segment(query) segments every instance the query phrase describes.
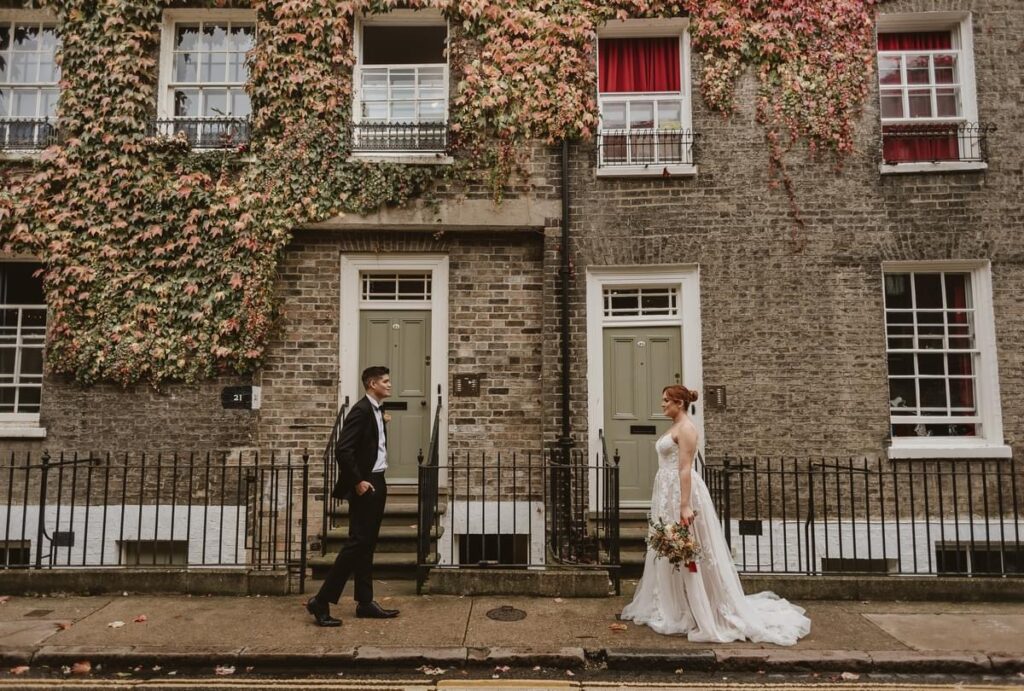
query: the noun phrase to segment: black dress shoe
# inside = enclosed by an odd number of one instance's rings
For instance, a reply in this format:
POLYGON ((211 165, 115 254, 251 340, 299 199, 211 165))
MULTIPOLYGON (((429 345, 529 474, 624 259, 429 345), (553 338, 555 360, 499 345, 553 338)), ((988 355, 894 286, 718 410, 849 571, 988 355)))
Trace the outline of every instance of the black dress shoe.
POLYGON ((399 610, 395 609, 385 609, 375 601, 367 603, 358 603, 356 610, 356 616, 359 618, 393 618, 399 616, 399 610))
POLYGON ((326 603, 322 603, 314 596, 309 599, 306 604, 306 609, 314 618, 317 625, 323 627, 338 627, 342 625, 342 621, 331 616, 329 612, 329 605, 326 603))

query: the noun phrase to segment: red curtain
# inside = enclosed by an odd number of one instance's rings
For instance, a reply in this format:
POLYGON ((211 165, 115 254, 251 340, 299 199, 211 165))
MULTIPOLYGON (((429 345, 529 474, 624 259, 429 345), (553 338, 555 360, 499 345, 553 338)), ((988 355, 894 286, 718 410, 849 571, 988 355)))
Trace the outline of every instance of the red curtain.
POLYGON ((952 49, 952 33, 948 31, 936 31, 934 32, 914 32, 882 33, 878 34, 878 51, 913 51, 946 50, 952 49))
MULTIPOLYGON (((964 310, 967 306, 967 277, 952 280, 948 274, 946 280, 948 308, 955 310, 964 310)), ((957 387, 959 402, 963 405, 975 406, 973 379, 966 378, 950 380, 950 391, 957 387)), ((970 356, 951 358, 949 370, 949 375, 973 375, 973 361, 970 356)), ((955 312, 950 314, 950 324, 969 324, 968 314, 964 312, 955 312)), ((967 425, 967 432, 970 436, 976 434, 975 425, 967 425)))
POLYGON ((883 160, 888 163, 914 162, 959 161, 959 149, 956 132, 956 125, 911 125, 906 127, 896 126, 883 126, 883 160), (935 130, 937 134, 932 134, 928 130, 935 130))
POLYGON ((647 92, 671 92, 680 91, 680 57, 678 36, 658 38, 601 39, 599 43, 599 89, 600 93, 647 92))

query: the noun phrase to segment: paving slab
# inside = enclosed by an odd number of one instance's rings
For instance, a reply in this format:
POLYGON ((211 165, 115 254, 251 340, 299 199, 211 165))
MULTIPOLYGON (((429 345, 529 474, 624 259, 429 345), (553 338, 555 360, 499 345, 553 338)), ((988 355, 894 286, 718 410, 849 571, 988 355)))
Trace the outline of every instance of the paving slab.
POLYGON ((61 622, 52 620, 44 620, 31 619, 16 621, 0 621, 0 647, 6 648, 11 647, 37 646, 58 632, 61 622))
POLYGON ((10 621, 26 619, 40 619, 72 621, 83 618, 103 608, 114 598, 107 597, 57 596, 35 597, 12 596, 0 606, 0 621, 10 621))
POLYGON ((1024 655, 1024 614, 1008 614, 974 613, 970 614, 919 612, 904 614, 864 614, 866 618, 895 638, 916 650, 927 651, 977 651, 989 654, 1024 655))

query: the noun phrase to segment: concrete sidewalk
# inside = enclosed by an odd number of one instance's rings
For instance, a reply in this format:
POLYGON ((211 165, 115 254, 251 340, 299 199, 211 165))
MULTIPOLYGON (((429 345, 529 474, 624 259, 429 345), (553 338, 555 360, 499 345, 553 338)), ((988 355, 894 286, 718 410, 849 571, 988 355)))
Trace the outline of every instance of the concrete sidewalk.
POLYGON ((813 623, 812 634, 790 649, 742 642, 712 646, 656 634, 644 627, 618 622, 617 615, 629 597, 580 599, 517 597, 416 596, 412 584, 399 581, 378 584, 377 597, 386 607, 401 608, 401 617, 391 620, 355 619, 353 602, 344 600, 331 611, 345 621, 340 629, 318 629, 304 609, 305 597, 218 597, 166 595, 11 597, 0 606, 0 670, 20 665, 56 668, 85 660, 109 670, 155 665, 208 675, 220 664, 269 672, 334 673, 345 669, 483 666, 594 668, 645 671, 655 670, 800 672, 805 671, 982 674, 1015 674, 1024 670, 1024 603, 861 602, 813 601, 803 603, 813 623), (519 621, 496 621, 487 614, 506 605, 526 613, 519 621))

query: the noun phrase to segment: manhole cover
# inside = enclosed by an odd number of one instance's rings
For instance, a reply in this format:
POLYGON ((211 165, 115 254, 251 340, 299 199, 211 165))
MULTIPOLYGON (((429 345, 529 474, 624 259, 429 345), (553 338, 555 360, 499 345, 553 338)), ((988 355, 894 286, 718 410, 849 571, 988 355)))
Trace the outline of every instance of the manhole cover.
POLYGON ((491 610, 486 613, 487 617, 493 620, 500 621, 518 621, 526 618, 526 612, 511 606, 506 605, 491 610))
POLYGON ((53 610, 47 609, 36 609, 26 612, 22 617, 31 618, 38 618, 43 617, 53 612, 53 610))

